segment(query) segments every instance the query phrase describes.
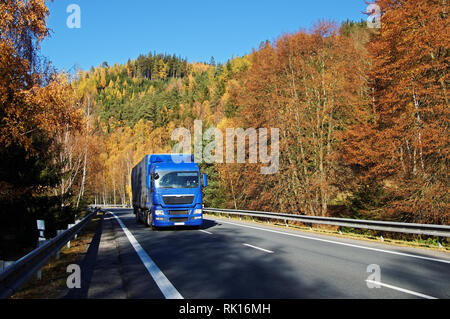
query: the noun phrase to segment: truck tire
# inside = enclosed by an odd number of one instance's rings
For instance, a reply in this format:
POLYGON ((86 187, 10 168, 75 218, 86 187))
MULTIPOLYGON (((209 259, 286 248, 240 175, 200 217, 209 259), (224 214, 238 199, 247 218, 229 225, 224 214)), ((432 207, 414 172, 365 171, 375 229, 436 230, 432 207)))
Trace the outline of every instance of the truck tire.
POLYGON ((139 224, 141 223, 140 216, 140 210, 138 209, 135 214, 136 218, 136 223, 139 224))
POLYGON ((148 227, 152 226, 152 217, 150 212, 148 210, 145 214, 145 225, 148 227))

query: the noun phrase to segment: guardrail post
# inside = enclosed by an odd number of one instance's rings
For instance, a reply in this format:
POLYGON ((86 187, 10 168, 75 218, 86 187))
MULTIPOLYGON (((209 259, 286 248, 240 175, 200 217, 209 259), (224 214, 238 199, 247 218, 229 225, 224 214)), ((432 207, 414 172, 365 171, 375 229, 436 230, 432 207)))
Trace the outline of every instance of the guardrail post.
MULTIPOLYGON (((67 243, 67 248, 68 248, 72 247, 69 245, 71 244, 70 239, 67 243)), ((69 229, 75 225, 73 224, 69 224, 67 228, 68 229, 69 229)))
POLYGON ((339 226, 338 230, 340 235, 344 234, 343 233, 342 230, 342 226, 339 226))
POLYGON ((384 241, 384 231, 381 231, 380 239, 383 243, 384 241))
MULTIPOLYGON (((39 247, 45 244, 46 240, 45 238, 41 238, 41 236, 38 240, 38 247, 39 247)), ((36 274, 37 280, 41 280, 42 278, 42 268, 38 270, 36 274)))
POLYGON ((285 220, 285 226, 288 227, 289 227, 288 220, 285 220))
POLYGON ((439 248, 443 248, 442 239, 443 238, 439 236, 438 239, 439 248))
POLYGON ((312 225, 312 223, 310 223, 309 225, 310 227, 311 232, 313 230, 312 225))
MULTIPOLYGON (((77 239, 78 234, 75 234, 74 239, 77 239)), ((79 223, 79 220, 76 220, 75 223, 75 225, 79 223)))
POLYGON ((5 269, 11 265, 15 263, 15 261, 6 261, 0 260, 0 273, 5 269))
MULTIPOLYGON (((55 256, 58 261, 60 258, 60 251, 58 250, 55 256)), ((64 230, 57 230, 57 236, 64 232, 64 230)))

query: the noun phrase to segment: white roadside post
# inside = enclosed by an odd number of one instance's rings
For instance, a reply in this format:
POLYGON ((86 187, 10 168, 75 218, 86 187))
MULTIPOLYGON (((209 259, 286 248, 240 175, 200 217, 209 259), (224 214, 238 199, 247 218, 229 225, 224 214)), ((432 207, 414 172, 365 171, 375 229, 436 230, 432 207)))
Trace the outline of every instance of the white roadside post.
MULTIPOLYGON (((69 229, 75 225, 73 224, 68 224, 67 230, 68 229, 69 229)), ((67 248, 70 248, 70 239, 67 243, 67 248)))
POLYGON ((45 221, 43 220, 37 220, 37 228, 39 232, 39 238, 43 238, 45 239, 44 235, 45 227, 45 221))
MULTIPOLYGON (((37 246, 39 247, 45 244, 46 240, 44 236, 45 225, 45 221, 43 220, 37 220, 37 228, 39 232, 39 236, 37 246)), ((43 268, 39 269, 36 275, 38 280, 41 280, 42 278, 42 269, 43 268)))

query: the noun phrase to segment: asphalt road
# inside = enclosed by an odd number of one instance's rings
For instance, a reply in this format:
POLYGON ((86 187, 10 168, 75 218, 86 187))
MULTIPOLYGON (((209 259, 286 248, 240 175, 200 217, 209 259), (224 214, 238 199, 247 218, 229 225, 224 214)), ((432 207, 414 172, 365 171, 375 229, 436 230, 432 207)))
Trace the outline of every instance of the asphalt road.
POLYGON ((176 228, 154 231, 136 222, 131 210, 110 209, 114 214, 105 214, 103 232, 95 268, 91 272, 88 298, 136 298, 235 299, 270 299, 345 298, 368 299, 450 298, 450 254, 431 250, 402 247, 315 234, 225 219, 206 218, 201 229, 180 229, 176 228))

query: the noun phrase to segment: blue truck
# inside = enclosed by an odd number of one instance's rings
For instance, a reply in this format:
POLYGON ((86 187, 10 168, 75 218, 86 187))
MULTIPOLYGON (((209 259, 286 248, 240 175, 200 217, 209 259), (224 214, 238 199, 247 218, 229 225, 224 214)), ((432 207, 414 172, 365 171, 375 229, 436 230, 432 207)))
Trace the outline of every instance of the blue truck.
POLYGON ((148 227, 154 229, 159 227, 180 226, 193 226, 200 227, 203 221, 203 212, 202 187, 207 187, 207 179, 206 174, 203 174, 203 183, 201 183, 201 176, 198 164, 194 162, 194 155, 180 154, 155 154, 146 156, 132 169, 131 179, 133 208, 137 223, 143 222, 148 227))

